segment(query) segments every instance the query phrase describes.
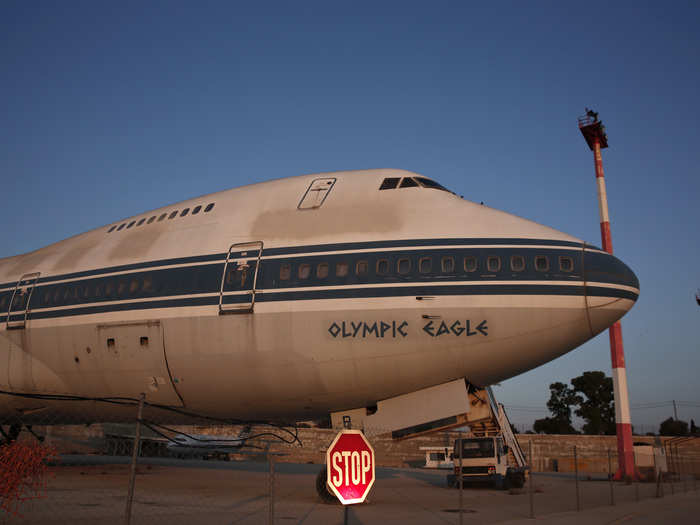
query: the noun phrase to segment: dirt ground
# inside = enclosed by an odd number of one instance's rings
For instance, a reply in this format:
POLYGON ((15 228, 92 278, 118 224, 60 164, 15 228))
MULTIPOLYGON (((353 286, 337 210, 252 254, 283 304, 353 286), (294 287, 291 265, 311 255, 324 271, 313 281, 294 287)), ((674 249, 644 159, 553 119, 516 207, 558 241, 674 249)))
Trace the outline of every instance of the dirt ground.
MULTIPOLYGON (((132 517, 132 524, 251 524, 269 523, 270 503, 269 463, 260 462, 228 462, 161 459, 143 460, 137 471, 132 517)), ((108 458, 101 455, 67 458, 61 466, 50 467, 47 487, 42 497, 24 504, 20 509, 21 516, 0 515, 0 523, 45 524, 65 523, 110 525, 123 524, 129 473, 128 458, 108 458)), ((446 472, 433 470, 380 468, 368 502, 349 508, 349 524, 422 524, 459 523, 459 490, 446 488, 446 472)), ((323 504, 313 488, 320 465, 279 463, 275 465, 274 484, 274 523, 322 524, 343 522, 343 508, 339 505, 323 504)), ((692 480, 664 486, 664 500, 655 499, 657 487, 652 484, 614 484, 612 488, 615 507, 611 507, 611 484, 602 477, 579 481, 579 506, 585 512, 576 514, 582 518, 589 510, 622 509, 626 505, 640 510, 645 502, 673 502, 672 498, 691 497, 698 501, 692 480)), ((467 487, 462 493, 463 523, 497 523, 527 519, 530 515, 530 494, 527 486, 519 491, 499 491, 487 486, 467 487)), ((539 518, 577 511, 576 483, 572 475, 535 473, 533 488, 534 514, 539 518)))

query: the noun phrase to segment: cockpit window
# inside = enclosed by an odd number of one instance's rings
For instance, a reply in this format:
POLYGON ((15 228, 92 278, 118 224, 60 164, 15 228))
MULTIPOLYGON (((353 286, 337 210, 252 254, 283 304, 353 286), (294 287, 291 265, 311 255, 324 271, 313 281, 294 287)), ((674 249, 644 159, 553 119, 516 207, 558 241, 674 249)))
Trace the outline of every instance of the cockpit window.
POLYGON ((390 178, 385 178, 381 184, 379 190, 382 190, 393 189, 397 187, 400 180, 401 179, 397 177, 395 177, 390 178))
POLYGON ((447 189, 440 184, 432 180, 422 177, 417 177, 415 178, 423 187, 445 191, 452 193, 447 189))
POLYGON ((455 194, 440 184, 430 179, 423 177, 405 177, 401 178, 397 177, 388 177, 383 180, 378 190, 388 190, 397 188, 419 187, 432 189, 436 189, 455 194))

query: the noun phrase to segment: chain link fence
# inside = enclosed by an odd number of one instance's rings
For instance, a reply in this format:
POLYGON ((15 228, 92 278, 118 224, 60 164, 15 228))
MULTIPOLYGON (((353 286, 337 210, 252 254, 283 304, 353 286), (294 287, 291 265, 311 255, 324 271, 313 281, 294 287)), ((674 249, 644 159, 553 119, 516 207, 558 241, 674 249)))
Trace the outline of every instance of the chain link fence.
MULTIPOLYGON (((54 420, 38 411, 13 421, 3 421, 0 454, 0 523, 143 524, 210 523, 214 524, 309 523, 343 522, 342 508, 336 503, 325 503, 316 489, 324 486, 325 451, 338 430, 307 427, 285 429, 256 423, 227 424, 193 416, 190 425, 172 424, 172 414, 146 404, 140 411, 138 400, 122 400, 124 417, 121 423, 90 424, 90 405, 97 414, 95 402, 87 404, 80 418, 68 426, 66 414, 54 420)), ((497 462, 498 451, 488 451, 481 459, 462 457, 462 471, 454 448, 455 440, 468 437, 468 432, 442 431, 399 440, 381 429, 364 429, 375 451, 377 470, 375 483, 366 503, 350 508, 349 523, 387 523, 386 516, 408 523, 490 523, 671 496, 696 490, 700 469, 700 444, 697 439, 657 439, 645 437, 647 445, 637 447, 637 465, 643 480, 614 480, 617 463, 614 436, 517 436, 528 463, 524 486, 499 482, 488 473, 488 457, 497 462), (486 476, 466 479, 470 469, 479 467, 486 476), (455 472, 465 472, 462 483, 456 482, 455 472)), ((502 450, 511 467, 515 468, 512 453, 502 450)))

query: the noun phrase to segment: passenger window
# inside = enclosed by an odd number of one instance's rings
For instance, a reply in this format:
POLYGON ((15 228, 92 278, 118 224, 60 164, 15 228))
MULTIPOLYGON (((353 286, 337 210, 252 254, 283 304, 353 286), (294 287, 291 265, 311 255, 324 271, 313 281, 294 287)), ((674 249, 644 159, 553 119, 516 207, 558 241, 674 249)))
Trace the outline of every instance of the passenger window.
POLYGON ((182 217, 186 216, 189 212, 190 209, 188 208, 186 208, 181 212, 180 217, 182 217))
POLYGON ((424 257, 419 259, 419 272, 422 274, 426 274, 431 272, 432 270, 432 258, 430 257, 424 257))
POLYGON ((149 224, 153 223, 156 218, 156 216, 152 216, 148 219, 147 224, 149 224))
POLYGON ((141 219, 140 219, 136 225, 137 227, 142 225, 145 221, 147 219, 143 218, 141 219))
POLYGON ((559 258, 559 262, 560 270, 564 272, 572 272, 573 270, 573 259, 570 257, 566 256, 562 256, 559 258))
POLYGON ((366 276, 368 273, 368 261, 366 260, 361 260, 356 263, 356 275, 359 276, 366 276))
POLYGON ((324 262, 323 263, 319 263, 317 267, 317 278, 320 279, 324 279, 328 277, 329 271, 329 267, 328 263, 324 262))
POLYGON ((441 267, 442 273, 453 273, 455 268, 455 262, 454 257, 443 257, 441 260, 441 267))
POLYGON ((112 226, 108 231, 108 233, 110 233, 115 230, 116 226, 117 225, 112 226))
POLYGON ((500 257, 496 256, 488 256, 487 259, 487 270, 490 272, 497 272, 500 270, 501 266, 501 262, 500 257))
POLYGON ((411 268, 410 259, 406 258, 402 258, 397 261, 397 272, 400 274, 404 275, 409 273, 411 268))
POLYGON ((126 223, 122 223, 118 228, 117 231, 120 231, 125 227, 126 223))
POLYGON ((477 270, 478 266, 478 265, 476 257, 472 256, 468 256, 464 258, 464 270, 467 272, 473 272, 477 270))
POLYGON ((400 188, 413 187, 418 187, 418 183, 412 178, 410 177, 406 177, 401 181, 400 188))
POLYGON ((348 275, 349 271, 349 266, 347 262, 340 262, 336 264, 335 275, 338 277, 344 277, 348 275))
POLYGON ((201 205, 197 205, 192 211, 192 215, 195 215, 199 213, 202 207, 201 205))
POLYGON ((280 280, 289 280, 291 277, 291 264, 285 263, 283 263, 280 267, 280 280))
POLYGON ((511 270, 515 272, 522 272, 525 268, 525 258, 521 255, 513 255, 510 262, 511 266, 511 270))
POLYGON ((397 187, 400 180, 401 179, 397 177, 395 178, 385 178, 381 184, 379 190, 382 190, 393 189, 397 187))
POLYGON ((163 221, 167 215, 167 213, 164 213, 158 218, 158 222, 163 221))
POLYGON ((542 256, 541 255, 535 257, 535 267, 537 271, 541 272, 545 272, 549 270, 549 261, 547 257, 546 256, 542 256))
POLYGON ((376 273, 379 275, 385 275, 389 273, 389 261, 386 259, 381 259, 377 261, 376 269, 376 273))
POLYGON ((214 207, 214 203, 209 203, 204 210, 205 214, 206 213, 210 212, 213 208, 214 207))
POLYGON ((154 291, 153 288, 153 283, 152 276, 148 275, 143 278, 143 282, 142 291, 145 293, 149 293, 154 291))
POLYGON ((135 223, 137 221, 132 221, 128 224, 127 229, 128 229, 132 227, 135 223))
POLYGON ((178 213, 178 211, 176 210, 169 215, 168 219, 170 220, 176 217, 178 213))
POLYGON ((125 280, 121 280, 123 281, 119 281, 117 289, 117 296, 119 297, 123 297, 127 289, 127 284, 125 280))
POLYGON ((130 295, 134 295, 138 292, 140 287, 140 283, 138 279, 133 279, 130 283, 129 289, 129 293, 130 295))
POLYGON ((310 274, 311 267, 310 264, 304 263, 299 266, 298 275, 300 279, 304 280, 309 278, 310 274))

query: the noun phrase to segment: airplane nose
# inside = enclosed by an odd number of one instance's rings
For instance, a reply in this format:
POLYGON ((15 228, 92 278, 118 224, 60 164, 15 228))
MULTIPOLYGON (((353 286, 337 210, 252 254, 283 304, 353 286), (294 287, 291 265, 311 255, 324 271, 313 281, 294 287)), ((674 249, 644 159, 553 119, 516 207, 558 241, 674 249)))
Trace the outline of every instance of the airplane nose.
POLYGON ((630 268, 618 258, 601 250, 591 248, 587 246, 584 250, 584 276, 587 312, 592 335, 596 335, 608 328, 630 310, 638 298, 640 291, 638 278, 630 268))

